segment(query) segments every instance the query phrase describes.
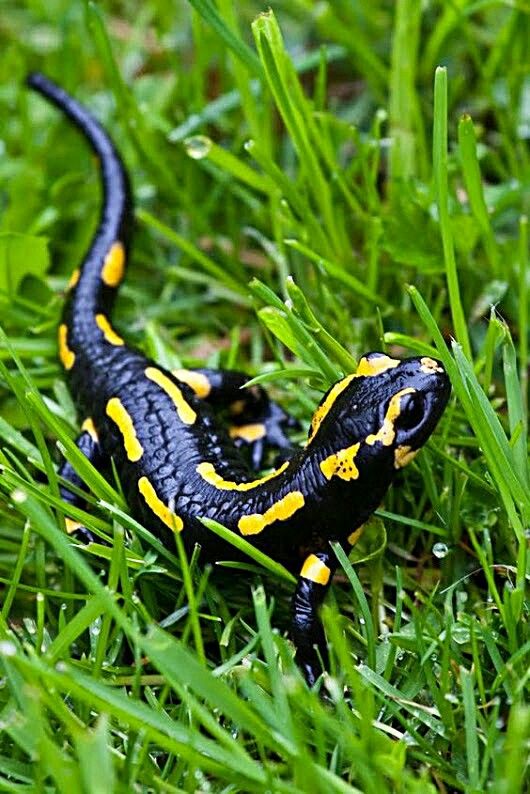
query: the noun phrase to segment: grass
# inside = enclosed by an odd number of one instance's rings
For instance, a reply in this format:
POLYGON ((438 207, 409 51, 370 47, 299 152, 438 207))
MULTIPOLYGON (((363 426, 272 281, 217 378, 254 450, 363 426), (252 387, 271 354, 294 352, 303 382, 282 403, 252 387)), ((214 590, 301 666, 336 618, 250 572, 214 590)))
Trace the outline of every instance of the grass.
POLYGON ((0 24, 1 207, 0 226, 0 493, 0 666, 0 791, 167 792, 522 792, 527 790, 530 731, 528 582, 529 570, 528 367, 529 57, 530 9, 527 3, 434 2, 274 3, 274 14, 253 2, 131 3, 37 2, 25 5, 6 0, 0 24), (187 561, 180 547, 168 548, 127 514, 117 479, 108 483, 76 450, 77 417, 56 359, 55 338, 64 288, 92 233, 97 219, 98 178, 86 146, 58 115, 23 88, 24 75, 38 67, 92 107, 118 140, 133 177, 138 212, 134 256, 114 317, 122 334, 166 365, 206 365, 243 368, 306 424, 323 390, 369 349, 437 355, 450 373, 454 396, 434 438, 401 476, 350 559, 336 546, 342 572, 323 611, 332 653, 325 701, 302 682, 287 635, 292 580, 275 561, 256 557, 202 568, 198 551, 187 561), (87 481, 88 509, 74 513, 104 542, 79 547, 65 535, 57 475, 60 449, 87 481))

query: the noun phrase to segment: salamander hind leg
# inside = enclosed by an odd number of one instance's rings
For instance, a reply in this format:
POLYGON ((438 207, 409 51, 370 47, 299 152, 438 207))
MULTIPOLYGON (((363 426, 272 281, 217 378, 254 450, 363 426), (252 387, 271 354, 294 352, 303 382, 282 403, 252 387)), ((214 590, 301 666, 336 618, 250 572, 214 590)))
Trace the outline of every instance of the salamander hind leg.
POLYGON ((300 572, 292 604, 292 638, 297 650, 297 661, 309 686, 313 686, 323 670, 322 665, 327 668, 328 656, 325 635, 319 614, 319 610, 330 584, 336 565, 329 552, 318 551, 307 556, 300 572))
POLYGON ((300 423, 269 398, 265 390, 258 386, 243 388, 249 379, 246 374, 233 370, 222 371, 210 369, 185 370, 180 368, 173 373, 177 378, 187 383, 199 398, 207 400, 214 408, 227 411, 229 428, 229 433, 235 444, 248 450, 252 467, 256 470, 262 469, 264 456, 268 447, 279 451, 279 459, 276 464, 290 457, 296 449, 287 436, 287 430, 300 428, 300 423))
MULTIPOLYGON (((76 442, 78 448, 92 464, 95 468, 101 468, 104 458, 93 423, 89 418, 82 424, 82 431, 76 442)), ((87 543, 93 542, 94 538, 88 529, 70 517, 65 516, 66 532, 87 543)), ((65 460, 59 470, 59 475, 66 482, 78 488, 82 489, 86 486, 69 461, 65 460)), ((75 507, 83 508, 85 504, 83 498, 69 489, 67 485, 60 485, 60 494, 63 501, 75 507)))

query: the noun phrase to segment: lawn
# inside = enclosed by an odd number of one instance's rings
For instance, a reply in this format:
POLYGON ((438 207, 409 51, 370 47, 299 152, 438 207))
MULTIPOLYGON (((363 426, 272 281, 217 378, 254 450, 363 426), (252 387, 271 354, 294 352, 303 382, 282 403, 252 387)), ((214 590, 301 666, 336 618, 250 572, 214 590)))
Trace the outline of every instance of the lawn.
POLYGON ((386 792, 515 794, 528 790, 530 649, 529 602, 530 481, 527 450, 529 337, 530 83, 530 5, 524 0, 274 2, 199 0, 89 3, 81 0, 3 0, 0 24, 0 609, 0 791, 17 792, 386 792), (91 108, 115 138, 132 176, 136 206, 134 251, 113 319, 121 335, 166 366, 236 367, 257 379, 301 422, 300 444, 323 392, 370 350, 441 358, 452 380, 453 396, 434 436, 398 479, 349 559, 337 549, 342 566, 323 612, 330 648, 330 673, 309 691, 296 665, 288 631, 293 578, 273 560, 224 561, 203 567, 199 548, 188 560, 177 542, 169 549, 129 515, 117 477, 108 482, 75 451, 78 418, 57 359, 56 336, 66 286, 96 227, 99 202, 98 170, 84 142, 58 113, 24 87, 25 75, 35 68, 46 73, 91 108), (100 541, 84 547, 66 535, 56 472, 64 452, 86 479, 89 506, 78 516, 100 541))

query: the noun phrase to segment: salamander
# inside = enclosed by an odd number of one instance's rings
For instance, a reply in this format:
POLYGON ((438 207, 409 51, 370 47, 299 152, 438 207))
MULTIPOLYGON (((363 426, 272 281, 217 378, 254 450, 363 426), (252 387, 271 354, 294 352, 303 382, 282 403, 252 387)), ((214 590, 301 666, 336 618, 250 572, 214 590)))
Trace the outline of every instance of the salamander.
MULTIPOLYGON (((124 277, 132 230, 132 199, 128 174, 107 132, 81 104, 41 74, 28 77, 28 85, 58 107, 84 135, 101 168, 102 204, 99 224, 81 267, 73 272, 58 334, 59 357, 82 422, 78 446, 93 465, 103 470, 112 459, 132 514, 168 543, 174 542, 173 533, 180 533, 187 551, 200 544, 204 558, 214 560, 227 553, 222 541, 201 522, 200 517, 212 518, 289 567, 298 576, 292 603, 292 635, 299 665, 310 686, 319 678, 328 655, 319 610, 338 563, 328 541, 337 540, 349 551, 361 535, 363 524, 379 505, 396 474, 413 459, 434 430, 449 398, 450 384, 441 362, 426 355, 400 360, 380 351, 363 355, 356 370, 335 383, 323 397, 312 418, 305 447, 293 448, 286 433, 293 420, 258 387, 242 388, 249 378, 241 372, 206 369, 169 371, 127 344, 111 323, 110 315, 118 288, 124 277), (265 476, 258 476, 266 447, 278 449, 284 461, 265 476), (219 418, 229 414, 231 426, 219 418)), ((59 470, 64 482, 81 487, 82 481, 68 462, 59 470)), ((81 499, 65 486, 61 495, 68 504, 79 505, 81 499)), ((68 532, 84 532, 77 522, 66 518, 68 532)))

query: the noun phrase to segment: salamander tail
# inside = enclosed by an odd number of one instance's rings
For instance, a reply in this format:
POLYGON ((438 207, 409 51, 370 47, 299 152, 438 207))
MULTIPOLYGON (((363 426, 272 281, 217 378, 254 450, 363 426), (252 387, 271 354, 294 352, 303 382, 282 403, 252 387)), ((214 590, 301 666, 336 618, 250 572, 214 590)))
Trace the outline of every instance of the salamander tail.
POLYGON ((39 93, 61 110, 82 133, 96 155, 100 164, 103 195, 99 224, 88 251, 80 268, 73 273, 70 285, 72 300, 67 302, 64 313, 70 317, 93 317, 99 312, 110 312, 117 288, 123 277, 132 221, 132 202, 129 182, 123 163, 110 138, 96 119, 85 108, 62 89, 42 74, 33 72, 27 79, 28 86, 39 93))

